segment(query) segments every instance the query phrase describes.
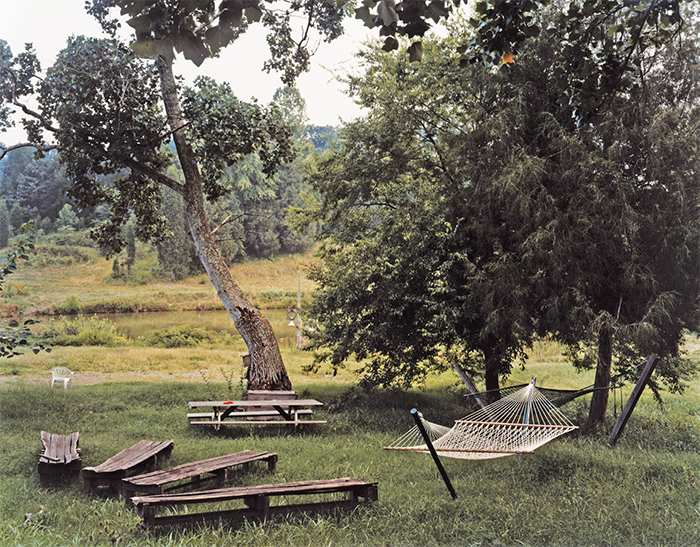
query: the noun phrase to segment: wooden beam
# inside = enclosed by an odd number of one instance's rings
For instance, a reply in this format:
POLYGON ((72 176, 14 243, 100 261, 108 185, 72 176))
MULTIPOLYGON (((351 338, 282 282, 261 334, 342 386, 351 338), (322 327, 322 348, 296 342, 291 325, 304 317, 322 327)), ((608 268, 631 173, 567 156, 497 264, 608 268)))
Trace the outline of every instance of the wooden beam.
POLYGON ((608 440, 609 446, 613 447, 623 432, 624 428, 632 413, 660 357, 653 353, 648 359, 646 364, 623 410, 621 415, 613 429, 608 440))

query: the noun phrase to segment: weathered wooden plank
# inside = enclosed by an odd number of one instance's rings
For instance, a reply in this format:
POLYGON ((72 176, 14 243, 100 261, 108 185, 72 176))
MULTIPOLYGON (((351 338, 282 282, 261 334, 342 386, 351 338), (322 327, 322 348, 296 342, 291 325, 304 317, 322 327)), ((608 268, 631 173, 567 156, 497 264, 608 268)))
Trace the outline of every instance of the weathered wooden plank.
POLYGON ((114 471, 123 470, 136 465, 162 452, 172 448, 174 444, 172 440, 156 442, 147 440, 143 440, 130 447, 123 450, 96 467, 86 468, 99 473, 106 473, 114 471))
POLYGON ((40 436, 44 449, 40 455, 40 461, 45 460, 45 463, 53 462, 66 464, 72 461, 80 458, 80 451, 78 447, 79 433, 75 432, 67 436, 54 434, 42 431, 40 436))
MULTIPOLYGON (((279 413, 274 410, 269 411, 248 411, 232 412, 227 415, 229 417, 280 417, 279 413)), ((207 419, 205 418, 213 419, 215 415, 214 413, 187 413, 187 419, 207 419)), ((299 415, 310 415, 314 413, 311 409, 300 409, 295 412, 299 415)))
POLYGON ((321 481, 309 481, 218 490, 190 493, 186 495, 171 495, 138 497, 132 498, 136 513, 143 518, 143 527, 148 531, 152 531, 155 526, 223 519, 258 518, 266 520, 273 514, 284 514, 294 512, 303 512, 342 507, 354 507, 360 504, 360 497, 369 502, 378 500, 377 482, 365 482, 353 477, 321 481), (169 505, 207 503, 230 500, 241 499, 247 507, 239 509, 182 514, 173 514, 155 517, 158 506, 169 505), (336 500, 270 506, 270 496, 278 496, 320 494, 332 493, 346 493, 346 499, 336 500))
POLYGON ((122 479, 125 495, 139 491, 155 494, 163 494, 165 485, 188 479, 193 481, 180 486, 197 485, 202 482, 201 475, 212 473, 217 473, 217 478, 223 482, 226 478, 228 468, 258 461, 267 461, 269 471, 274 472, 277 460, 277 454, 265 452, 261 453, 248 450, 241 452, 189 463, 166 469, 122 479))
POLYGON ((238 425, 293 425, 300 426, 306 424, 324 424, 328 422, 324 420, 261 420, 251 421, 213 420, 209 420, 207 421, 190 421, 191 425, 238 425))
POLYGON ((45 485, 56 479, 67 477, 73 482, 78 482, 82 463, 78 446, 79 436, 78 431, 66 436, 41 431, 40 438, 44 448, 39 454, 38 469, 41 484, 45 485))
POLYGON ((150 505, 172 505, 233 500, 262 495, 271 496, 317 494, 339 492, 358 487, 364 487, 378 483, 367 483, 359 479, 351 478, 342 478, 340 479, 297 482, 210 490, 202 492, 194 492, 136 497, 132 498, 132 502, 136 505, 146 503, 150 505))
POLYGON ((123 450, 98 466, 83 469, 83 491, 85 495, 94 488, 104 487, 117 490, 121 488, 123 478, 141 473, 154 468, 159 458, 168 458, 175 443, 171 440, 155 442, 148 440, 143 440, 130 447, 123 450))
MULTIPOLYGON (((189 408, 210 407, 226 407, 231 406, 242 407, 261 406, 261 401, 242 400, 238 401, 196 401, 188 402, 189 408)), ((265 405, 269 406, 277 404, 284 406, 293 406, 297 407, 302 406, 323 406, 323 403, 312 399, 283 400, 269 399, 264 401, 265 405)))

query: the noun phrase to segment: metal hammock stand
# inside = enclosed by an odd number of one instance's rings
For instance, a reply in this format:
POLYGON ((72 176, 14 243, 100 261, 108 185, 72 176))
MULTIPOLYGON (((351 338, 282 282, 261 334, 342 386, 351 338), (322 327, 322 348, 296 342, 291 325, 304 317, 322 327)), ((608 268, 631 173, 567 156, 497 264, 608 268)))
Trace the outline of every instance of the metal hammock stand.
POLYGON ((465 459, 487 459, 516 454, 529 453, 557 437, 577 428, 545 397, 535 388, 534 379, 531 383, 511 394, 490 404, 463 418, 455 421, 453 427, 449 428, 429 422, 421 417, 421 421, 427 436, 427 441, 418 425, 384 449, 429 452, 428 442, 432 443, 438 455, 442 456, 465 459))
MULTIPOLYGON (((530 453, 550 441, 577 428, 557 409, 579 396, 601 389, 611 389, 591 386, 578 390, 565 390, 543 389, 547 396, 535 387, 535 377, 530 383, 486 392, 476 392, 471 381, 461 369, 456 367, 458 372, 473 393, 469 395, 481 406, 477 411, 455 422, 452 428, 429 422, 415 409, 410 410, 417 425, 384 449, 430 453, 453 499, 457 497, 438 456, 466 459, 486 459, 518 454, 530 453), (506 396, 487 405, 481 400, 494 392, 506 396)), ((634 391, 640 393, 652 372, 658 356, 652 354, 634 391)), ((627 419, 638 397, 634 392, 620 421, 627 419)), ((624 373, 611 378, 612 388, 617 387, 620 379, 629 373, 624 373)), ((621 423, 620 430, 625 426, 621 423)))
POLYGON ((416 422, 415 427, 384 449, 423 452, 431 454, 452 497, 457 497, 438 456, 466 459, 487 459, 517 454, 532 453, 536 449, 557 437, 577 428, 545 397, 535 387, 535 378, 532 382, 519 390, 455 422, 451 429, 427 422, 415 408, 411 412, 416 422))

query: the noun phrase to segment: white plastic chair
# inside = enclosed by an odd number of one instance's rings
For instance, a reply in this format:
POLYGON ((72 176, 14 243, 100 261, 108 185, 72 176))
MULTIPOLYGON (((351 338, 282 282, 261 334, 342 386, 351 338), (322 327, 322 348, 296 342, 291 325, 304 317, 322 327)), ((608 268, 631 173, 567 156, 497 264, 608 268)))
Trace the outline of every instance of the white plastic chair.
POLYGON ((56 383, 63 383, 65 390, 72 379, 73 372, 68 369, 64 367, 56 367, 51 370, 52 375, 51 386, 52 389, 56 383))

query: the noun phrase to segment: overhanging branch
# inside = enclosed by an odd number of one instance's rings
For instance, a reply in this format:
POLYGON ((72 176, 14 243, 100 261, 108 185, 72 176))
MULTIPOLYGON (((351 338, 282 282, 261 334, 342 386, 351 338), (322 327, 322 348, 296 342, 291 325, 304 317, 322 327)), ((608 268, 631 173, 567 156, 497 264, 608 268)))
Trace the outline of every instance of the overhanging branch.
POLYGON ((47 152, 51 150, 58 150, 60 147, 56 145, 50 145, 46 144, 42 145, 26 142, 28 143, 20 143, 6 148, 4 147, 0 147, 0 161, 10 152, 17 149, 28 147, 32 147, 42 152, 47 152))

